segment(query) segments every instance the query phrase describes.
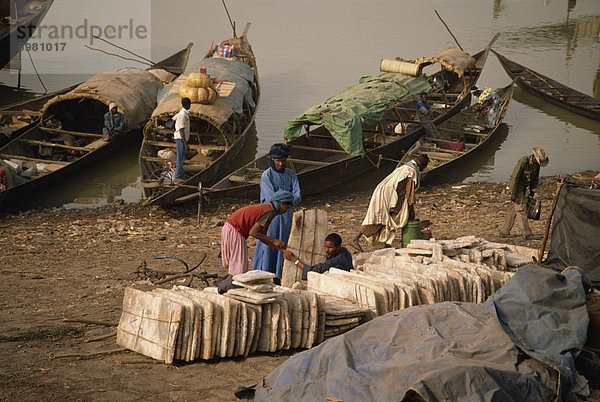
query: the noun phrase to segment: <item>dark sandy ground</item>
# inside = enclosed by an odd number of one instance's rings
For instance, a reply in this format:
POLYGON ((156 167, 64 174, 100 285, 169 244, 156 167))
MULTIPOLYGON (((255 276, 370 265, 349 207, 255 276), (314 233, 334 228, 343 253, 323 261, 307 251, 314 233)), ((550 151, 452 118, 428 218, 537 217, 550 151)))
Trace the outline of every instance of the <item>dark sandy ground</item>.
MULTIPOLYGON (((47 209, 0 215, 0 351, 0 399, 13 400, 98 399, 107 400, 128 399, 161 400, 234 399, 233 392, 239 385, 249 385, 258 381, 291 356, 293 352, 185 364, 167 365, 131 352, 125 352, 87 357, 59 357, 66 354, 86 354, 117 349, 114 337, 96 342, 85 343, 87 338, 108 333, 116 329, 94 325, 64 322, 63 318, 98 320, 118 323, 124 290, 127 285, 146 290, 155 287, 149 281, 139 277, 136 271, 144 261, 149 269, 178 270, 182 267, 179 263, 153 259, 154 255, 176 256, 194 265, 206 252, 207 258, 199 269, 210 273, 225 274, 219 259, 220 226, 231 212, 243 204, 223 200, 206 206, 198 225, 194 204, 166 210, 134 204, 118 205, 86 210, 47 209)), ((488 239, 539 248, 542 240, 527 241, 521 236, 501 240, 498 235, 510 199, 503 191, 505 184, 476 183, 423 187, 417 194, 416 217, 431 220, 432 235, 437 238, 454 238, 465 235, 475 235, 488 239)), ((301 203, 302 208, 322 208, 327 211, 330 231, 338 232, 348 245, 361 223, 370 197, 369 191, 308 197, 301 203)), ((554 178, 542 178, 538 193, 543 202, 542 221, 531 221, 533 232, 542 235, 557 182, 554 178)), ((251 256, 255 242, 249 241, 251 256)), ((192 286, 201 287, 201 282, 194 282, 192 286)))

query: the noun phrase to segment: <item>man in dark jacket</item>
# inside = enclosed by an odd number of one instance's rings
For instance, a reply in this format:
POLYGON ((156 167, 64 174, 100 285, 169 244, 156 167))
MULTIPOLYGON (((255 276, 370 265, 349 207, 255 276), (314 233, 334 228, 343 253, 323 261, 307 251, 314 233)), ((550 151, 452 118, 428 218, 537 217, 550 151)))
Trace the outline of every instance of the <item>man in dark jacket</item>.
POLYGON ((526 239, 530 240, 535 238, 532 233, 527 220, 525 208, 527 199, 526 194, 527 187, 529 190, 529 196, 533 197, 538 183, 540 166, 544 167, 548 164, 549 159, 545 150, 537 147, 533 149, 533 154, 524 156, 520 159, 515 167, 508 184, 512 203, 511 205, 500 233, 501 237, 508 237, 513 226, 516 218, 522 232, 526 239))
POLYGON ((325 262, 316 264, 312 266, 305 264, 296 257, 291 251, 287 250, 283 252, 283 257, 288 260, 293 262, 298 268, 302 270, 302 279, 307 280, 307 273, 310 271, 321 273, 327 272, 332 267, 348 271, 353 269, 352 257, 350 253, 346 248, 341 246, 342 240, 340 236, 335 233, 331 233, 324 239, 324 246, 327 258, 325 262))

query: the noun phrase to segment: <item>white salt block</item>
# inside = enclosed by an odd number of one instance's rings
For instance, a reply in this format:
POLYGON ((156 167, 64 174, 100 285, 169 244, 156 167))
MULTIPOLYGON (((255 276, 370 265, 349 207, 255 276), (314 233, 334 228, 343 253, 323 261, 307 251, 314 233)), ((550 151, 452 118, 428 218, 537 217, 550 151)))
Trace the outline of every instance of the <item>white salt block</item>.
POLYGON ((211 359, 214 355, 215 344, 213 342, 215 335, 214 329, 220 330, 220 320, 215 319, 216 312, 215 314, 213 303, 205 299, 200 295, 201 291, 196 289, 183 286, 174 286, 174 289, 192 300, 202 311, 202 318, 201 329, 202 333, 200 358, 206 360, 211 359))
POLYGON ((203 292, 206 298, 222 308, 222 322, 219 353, 219 357, 231 357, 233 354, 233 348, 235 340, 235 329, 237 314, 237 307, 233 305, 232 300, 229 298, 219 294, 216 288, 205 288, 203 292))
POLYGON ((172 290, 169 290, 168 296, 173 298, 177 301, 183 304, 188 308, 191 315, 191 320, 189 330, 190 330, 186 360, 187 361, 192 361, 196 359, 200 349, 200 345, 197 344, 199 339, 201 342, 200 331, 200 327, 202 320, 201 311, 192 300, 172 290))
POLYGON ((373 289, 365 289, 360 285, 346 281, 337 277, 332 277, 314 272, 308 272, 308 291, 314 291, 344 299, 357 303, 360 307, 367 307, 376 311, 377 311, 377 303, 373 289))
POLYGON ((255 326, 253 338, 251 341, 251 345, 249 350, 249 354, 255 353, 257 349, 261 331, 262 323, 262 306, 253 304, 247 304, 248 308, 254 312, 256 317, 255 322, 255 326))
POLYGON ((359 323, 359 317, 351 317, 349 318, 330 319, 326 319, 325 323, 327 327, 328 326, 337 326, 350 324, 355 323, 359 323))
POLYGON ((183 306, 160 295, 141 291, 127 287, 124 294, 123 303, 123 310, 117 330, 117 344, 142 354, 169 364, 173 362, 175 350, 175 345, 183 311, 183 306))
POLYGON ((234 281, 245 283, 252 283, 258 281, 261 283, 265 283, 262 281, 272 281, 276 274, 267 271, 257 270, 250 270, 245 273, 232 276, 234 281))
POLYGON ((270 343, 272 328, 272 303, 257 306, 261 308, 261 324, 259 338, 256 350, 262 352, 268 352, 270 349, 270 343))
POLYGON ((271 282, 260 284, 254 284, 254 282, 239 282, 235 280, 231 282, 235 285, 241 286, 256 292, 269 292, 273 290, 274 286, 275 286, 273 282, 271 282))
POLYGON ((316 294, 317 300, 317 310, 318 318, 316 335, 314 344, 317 345, 324 341, 324 335, 326 318, 325 309, 325 299, 316 294))
POLYGON ((255 292, 249 289, 243 288, 237 288, 228 290, 225 295, 229 297, 235 298, 239 300, 257 304, 261 304, 270 303, 281 297, 280 293, 271 291, 269 292, 255 292))
POLYGON ((271 306, 271 330, 269 342, 269 352, 274 352, 277 350, 278 338, 279 324, 281 312, 281 306, 276 302, 274 302, 270 304, 271 306))
POLYGON ((183 317, 180 329, 180 335, 177 340, 177 343, 175 359, 184 361, 188 361, 188 352, 190 348, 188 344, 191 338, 190 334, 193 324, 193 316, 190 307, 190 301, 185 302, 171 294, 168 289, 157 288, 151 292, 158 294, 182 305, 183 307, 183 317))

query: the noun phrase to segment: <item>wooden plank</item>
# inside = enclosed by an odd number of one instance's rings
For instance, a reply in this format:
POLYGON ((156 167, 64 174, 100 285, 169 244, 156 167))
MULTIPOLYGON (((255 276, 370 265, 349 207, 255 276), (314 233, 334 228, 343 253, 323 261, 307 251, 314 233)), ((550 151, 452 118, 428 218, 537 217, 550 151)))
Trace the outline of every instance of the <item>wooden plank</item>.
POLYGON ((89 137, 102 138, 103 136, 102 134, 85 132, 81 132, 73 131, 43 127, 40 126, 39 129, 46 132, 67 134, 76 136, 89 137))
POLYGON ((450 129, 438 126, 438 130, 442 131, 458 133, 465 135, 470 135, 481 136, 485 137, 489 136, 489 133, 478 133, 470 131, 466 131, 450 129))
POLYGON ((287 158, 287 162, 292 162, 300 164, 312 165, 323 166, 331 164, 328 162, 317 161, 300 159, 294 158, 287 158))
POLYGON ((290 145, 291 150, 297 149, 313 151, 317 152, 330 153, 340 153, 347 154, 347 152, 343 150, 339 149, 322 148, 302 145, 290 145))
POLYGON ((117 331, 117 344, 158 360, 162 360, 166 363, 171 364, 174 356, 176 339, 179 331, 183 309, 181 305, 161 296, 127 287, 124 294, 123 303, 123 310, 117 331))
POLYGON ((1 111, 0 109, 0 115, 5 116, 19 116, 23 115, 30 116, 38 117, 42 115, 42 113, 38 111, 26 110, 9 110, 1 111))
POLYGON ((447 149, 433 147, 423 146, 422 145, 421 150, 427 151, 431 151, 438 152, 447 153, 451 154, 456 155, 456 154, 461 155, 467 152, 463 151, 458 151, 447 149))
POLYGON ((35 140, 31 139, 19 138, 18 141, 24 143, 32 145, 37 145, 49 147, 65 149, 72 150, 87 152, 93 151, 93 148, 73 146, 66 145, 52 142, 35 140))
MULTIPOLYGON (((225 146, 212 145, 194 144, 188 144, 190 148, 198 151, 207 150, 226 151, 228 148, 225 146)), ((164 141, 146 140, 146 144, 154 146, 164 148, 176 148, 176 144, 171 142, 164 141)))
POLYGON ((35 158, 18 155, 6 154, 0 154, 0 158, 7 159, 15 159, 19 160, 30 161, 40 163, 54 164, 64 166, 69 164, 72 162, 58 161, 51 160, 45 159, 35 158))

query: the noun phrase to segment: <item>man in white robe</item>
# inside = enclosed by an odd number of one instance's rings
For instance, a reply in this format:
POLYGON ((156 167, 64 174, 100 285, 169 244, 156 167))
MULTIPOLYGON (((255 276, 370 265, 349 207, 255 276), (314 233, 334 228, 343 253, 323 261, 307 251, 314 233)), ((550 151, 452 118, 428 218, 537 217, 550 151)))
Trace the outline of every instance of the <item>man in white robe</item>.
POLYGON ((359 241, 362 235, 370 239, 375 245, 378 241, 389 247, 398 233, 401 234, 403 228, 410 219, 414 219, 414 193, 420 184, 420 173, 428 164, 428 156, 423 154, 403 165, 398 166, 393 172, 380 182, 373 192, 366 215, 359 232, 352 243, 357 250, 362 251, 359 241))

